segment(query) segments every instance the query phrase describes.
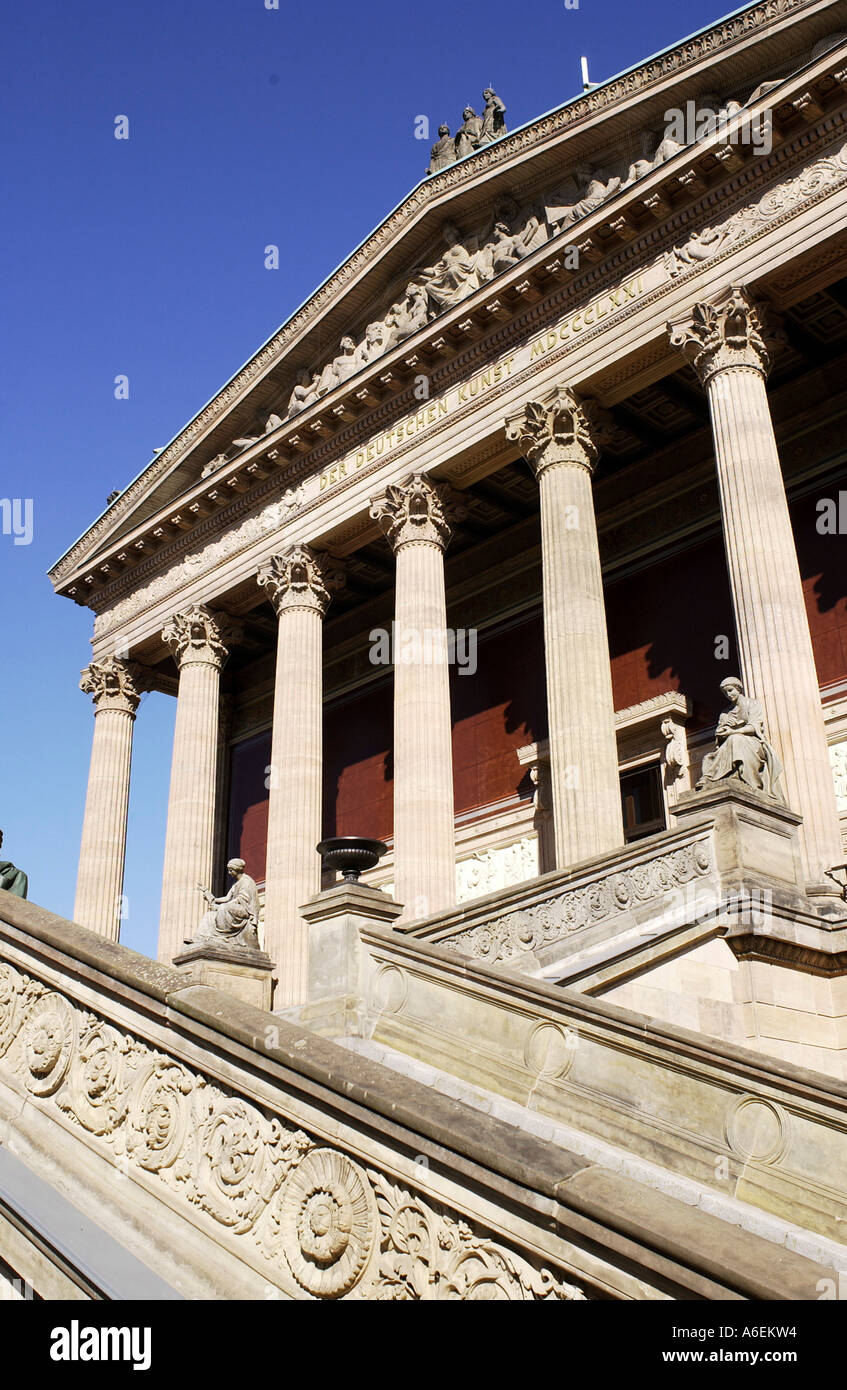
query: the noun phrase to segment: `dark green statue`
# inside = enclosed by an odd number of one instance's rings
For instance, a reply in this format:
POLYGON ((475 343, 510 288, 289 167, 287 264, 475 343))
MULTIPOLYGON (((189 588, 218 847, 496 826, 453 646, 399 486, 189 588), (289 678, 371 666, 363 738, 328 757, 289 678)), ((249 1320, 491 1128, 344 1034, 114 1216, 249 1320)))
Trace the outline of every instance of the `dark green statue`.
MULTIPOLYGON (((10 862, 0 859, 0 888, 5 890, 17 896, 25 899, 27 895, 28 885, 27 875, 10 862)), ((2 849, 3 837, 4 832, 0 831, 0 849, 2 849)))

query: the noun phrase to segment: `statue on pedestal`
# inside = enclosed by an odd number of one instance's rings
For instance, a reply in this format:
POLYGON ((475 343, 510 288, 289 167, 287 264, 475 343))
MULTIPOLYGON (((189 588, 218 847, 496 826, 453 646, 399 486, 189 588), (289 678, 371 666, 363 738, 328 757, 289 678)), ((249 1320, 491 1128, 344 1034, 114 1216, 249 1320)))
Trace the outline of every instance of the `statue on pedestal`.
POLYGON ((245 871, 245 860, 235 857, 227 863, 227 870, 235 881, 228 893, 221 897, 214 897, 210 890, 198 884, 210 908, 203 918, 191 945, 204 942, 220 946, 258 950, 259 897, 256 883, 245 871))
MULTIPOLYGON (((27 875, 10 862, 0 859, 0 888, 5 890, 23 899, 27 898, 28 884, 27 875)), ((3 838, 3 832, 0 830, 0 848, 2 848, 3 838)))
POLYGON ((731 706, 721 714, 716 727, 715 750, 704 757, 697 789, 702 790, 718 782, 729 780, 738 782, 751 789, 781 799, 776 784, 782 772, 782 766, 776 752, 766 738, 763 709, 759 702, 745 695, 741 681, 734 676, 722 681, 720 688, 731 706))

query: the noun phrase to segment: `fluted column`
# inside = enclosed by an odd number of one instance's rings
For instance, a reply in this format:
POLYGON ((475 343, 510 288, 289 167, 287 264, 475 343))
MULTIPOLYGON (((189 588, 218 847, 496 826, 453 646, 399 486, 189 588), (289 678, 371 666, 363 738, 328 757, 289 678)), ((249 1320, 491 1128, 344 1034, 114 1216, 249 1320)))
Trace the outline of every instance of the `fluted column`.
POLYGON ((447 909, 455 904, 456 887, 451 719, 447 648, 444 552, 451 533, 443 493, 419 473, 402 486, 391 486, 372 504, 371 513, 387 535, 396 556, 394 647, 394 814, 395 898, 403 904, 402 920, 411 920, 447 909))
POLYGON ((308 925, 298 909, 320 891, 321 865, 316 849, 322 828, 323 731, 322 678, 322 621, 330 600, 329 584, 336 588, 343 580, 339 569, 307 547, 295 545, 269 562, 257 576, 274 606, 279 620, 274 700, 265 897, 265 949, 278 965, 277 1008, 304 1002, 308 992, 308 925))
POLYGON ((179 682, 168 809, 159 940, 159 958, 170 962, 196 930, 207 907, 199 886, 210 888, 213 868, 216 782, 217 778, 220 674, 229 653, 224 643, 236 634, 228 615, 214 615, 201 605, 173 616, 162 631, 163 641, 170 646, 179 669, 179 682))
POLYGON ((800 835, 809 882, 821 883, 825 869, 842 860, 839 825, 816 670, 794 538, 765 386, 770 360, 757 307, 742 286, 733 286, 712 304, 696 304, 689 317, 669 325, 671 340, 691 360, 707 391, 718 475, 725 544, 745 692, 762 702, 772 740, 784 764, 783 791, 790 806, 804 816, 800 835))
POLYGON ((559 869, 617 848, 624 842, 607 628, 591 478, 597 454, 588 411, 569 388, 561 385, 507 419, 507 436, 519 442, 540 484, 544 625, 552 795, 557 865, 559 869))
POLYGON ((133 727, 140 694, 136 684, 134 669, 111 656, 100 663, 93 663, 81 673, 80 689, 92 695, 95 708, 95 720, 74 909, 74 921, 113 940, 119 939, 122 908, 133 727))

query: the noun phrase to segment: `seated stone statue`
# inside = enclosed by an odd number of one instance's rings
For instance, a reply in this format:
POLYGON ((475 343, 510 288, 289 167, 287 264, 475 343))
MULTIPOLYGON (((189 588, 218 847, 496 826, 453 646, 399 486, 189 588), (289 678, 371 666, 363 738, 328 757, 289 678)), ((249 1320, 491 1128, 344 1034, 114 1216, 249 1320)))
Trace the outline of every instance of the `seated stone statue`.
MULTIPOLYGON (((0 859, 0 888, 5 890, 23 899, 27 898, 28 884, 27 875, 16 867, 13 863, 0 859)), ((0 830, 0 848, 2 848, 3 838, 3 832, 0 830)))
POLYGON ((259 949, 257 930, 259 917, 259 898, 255 881, 245 871, 245 860, 235 857, 227 863, 227 870, 235 881, 228 893, 221 897, 214 897, 208 889, 198 884, 210 908, 203 918, 192 944, 206 942, 222 946, 252 949, 259 949))
POLYGON ((763 709, 759 702, 745 695, 739 678, 731 677, 722 682, 720 687, 731 707, 721 714, 716 729, 716 749, 704 758, 698 789, 703 789, 722 781, 737 781, 750 789, 781 799, 776 784, 783 769, 776 752, 766 738, 763 709))

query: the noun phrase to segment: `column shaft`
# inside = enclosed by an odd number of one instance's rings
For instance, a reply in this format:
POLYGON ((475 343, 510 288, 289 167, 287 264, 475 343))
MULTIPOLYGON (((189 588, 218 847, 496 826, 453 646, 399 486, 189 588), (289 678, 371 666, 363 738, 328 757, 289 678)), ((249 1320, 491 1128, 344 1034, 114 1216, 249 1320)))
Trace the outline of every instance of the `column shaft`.
POLYGON ((128 669, 111 657, 106 662, 94 664, 83 673, 81 688, 95 696, 95 720, 73 918, 82 925, 112 940, 119 940, 122 909, 133 729, 138 696, 128 669))
POLYGON ((220 672, 228 654, 222 638, 237 635, 236 625, 224 614, 213 616, 204 606, 197 606, 185 613, 175 614, 162 633, 164 641, 172 647, 180 671, 168 807, 159 938, 159 958, 170 962, 181 950, 185 941, 192 939, 207 907, 201 889, 211 887, 214 855, 215 808, 219 735, 220 672))
POLYGON ((265 895, 265 949, 278 965, 277 1007, 303 1003, 308 997, 309 967, 309 928, 299 909, 320 891, 321 866, 316 847, 322 836, 322 784, 323 780, 322 619, 330 600, 329 585, 339 589, 345 580, 341 567, 305 546, 292 546, 262 569, 257 578, 273 604, 279 618, 274 702, 265 895))
POLYGON ((802 838, 810 881, 821 882, 824 870, 843 858, 819 687, 795 544, 763 375, 754 369, 734 368, 714 374, 707 385, 711 415, 726 547, 744 685, 764 705, 771 734, 784 764, 784 791, 788 804, 803 814, 802 838))
POLYGON ((446 645, 446 604, 442 548, 425 542, 399 545, 396 556, 396 597, 394 643, 394 820, 395 898, 404 905, 404 919, 409 920, 448 909, 456 902, 451 710, 446 645), (403 660, 404 651, 418 659, 403 660))
POLYGON ((624 841, 607 628, 591 478, 598 451, 593 436, 598 430, 597 409, 579 400, 569 386, 557 386, 507 419, 506 436, 519 442, 540 483, 544 621, 552 803, 557 867, 561 869, 620 847, 624 841))
POLYGON ((539 477, 541 513, 544 623, 551 776, 557 864, 561 869, 616 848, 624 842, 606 616, 590 473, 582 465, 561 463, 544 469, 539 477))
POLYGON ((185 664, 180 673, 169 794, 159 941, 159 958, 168 962, 182 950, 184 941, 192 938, 207 907, 197 885, 210 886, 212 873, 218 732, 219 669, 212 664, 185 664))
POLYGON ((280 612, 275 685, 268 826, 264 948, 278 964, 278 1005, 301 1003, 308 995, 308 925, 298 909, 320 891, 321 865, 316 849, 322 831, 322 613, 312 608, 294 608, 280 612))
POLYGON ((669 325, 671 340, 691 361, 707 389, 719 485, 725 544, 745 691, 763 706, 769 734, 784 765, 782 790, 790 806, 804 817, 800 837, 808 882, 821 885, 825 870, 842 859, 840 833, 817 676, 794 538, 765 385, 771 354, 758 308, 743 286, 730 286, 711 303, 697 303, 686 317, 669 325))

